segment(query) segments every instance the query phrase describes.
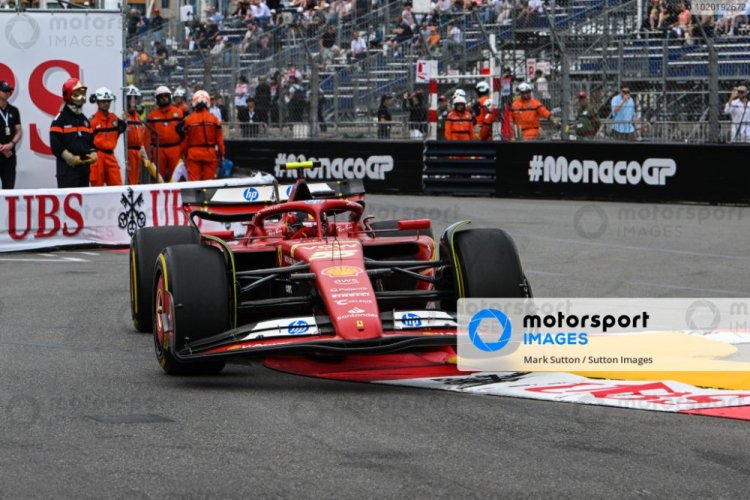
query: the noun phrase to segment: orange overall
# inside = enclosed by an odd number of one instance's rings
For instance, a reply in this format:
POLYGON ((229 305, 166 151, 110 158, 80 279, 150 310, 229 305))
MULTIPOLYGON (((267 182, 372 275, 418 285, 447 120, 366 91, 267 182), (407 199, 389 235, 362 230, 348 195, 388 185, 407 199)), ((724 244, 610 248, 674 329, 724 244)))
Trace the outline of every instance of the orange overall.
POLYGON ((453 109, 447 116, 445 124, 445 134, 446 140, 474 140, 475 138, 473 123, 474 117, 470 110, 466 109, 462 114, 453 109))
POLYGON ((90 120, 94 146, 97 154, 97 161, 91 165, 90 174, 90 186, 118 186, 123 184, 121 169, 114 152, 120 134, 124 132, 125 125, 115 114, 98 110, 90 120))
POLYGON ((513 102, 511 109, 511 113, 513 121, 521 130, 522 140, 531 140, 538 139, 540 135, 540 117, 547 119, 552 115, 543 104, 536 99, 532 98, 527 100, 519 99, 513 102))
POLYGON ((146 129, 146 138, 150 148, 149 155, 152 159, 156 158, 160 175, 166 180, 170 179, 175 168, 180 161, 181 155, 182 138, 177 130, 178 126, 183 118, 182 110, 172 105, 163 108, 159 107, 151 111, 147 118, 147 123, 156 132, 146 129), (156 154, 158 145, 158 158, 156 154))
POLYGON ((142 157, 141 149, 145 146, 145 127, 139 115, 136 111, 129 111, 127 117, 128 133, 127 137, 128 149, 128 184, 134 185, 139 183, 140 169, 142 157))
POLYGON ((479 111, 476 118, 479 128, 478 137, 480 141, 493 141, 493 125, 497 119, 498 113, 496 109, 491 104, 491 100, 487 95, 479 98, 478 102, 479 106, 479 111))
POLYGON ((194 109, 184 121, 185 140, 183 144, 183 153, 185 157, 189 181, 207 180, 216 178, 219 159, 216 151, 217 145, 220 158, 225 156, 225 147, 221 125, 220 121, 206 109, 194 109))

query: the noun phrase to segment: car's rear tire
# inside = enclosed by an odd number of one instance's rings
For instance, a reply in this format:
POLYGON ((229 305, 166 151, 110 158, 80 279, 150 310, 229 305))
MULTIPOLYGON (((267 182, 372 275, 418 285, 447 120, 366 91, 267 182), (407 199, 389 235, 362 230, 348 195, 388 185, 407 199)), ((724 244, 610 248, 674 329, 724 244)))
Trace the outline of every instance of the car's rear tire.
POLYGON ((130 289, 131 313, 135 329, 140 332, 152 332, 153 328, 152 317, 154 270, 157 257, 165 247, 172 245, 201 242, 199 232, 192 226, 168 226, 166 227, 151 227, 138 230, 132 238, 130 248, 130 289))
MULTIPOLYGON (((398 220, 384 220, 382 221, 374 221, 369 223, 372 230, 380 230, 376 233, 373 233, 378 237, 411 236, 416 236, 418 231, 413 229, 407 230, 398 230, 398 220)), ((434 239, 432 228, 425 230, 419 230, 419 234, 423 236, 428 236, 433 239, 434 239)))
POLYGON ((493 228, 485 229, 468 229, 454 233, 454 244, 457 260, 452 265, 457 266, 463 287, 463 297, 472 298, 491 298, 496 297, 519 298, 531 297, 531 291, 522 266, 516 246, 511 237, 504 230, 493 228))
POLYGON ((187 343, 216 335, 230 328, 230 299, 228 274, 223 254, 217 248, 196 244, 169 246, 162 251, 157 260, 154 279, 154 341, 157 358, 164 371, 172 375, 218 374, 225 366, 225 361, 183 362, 175 358, 174 351, 180 351, 187 343))

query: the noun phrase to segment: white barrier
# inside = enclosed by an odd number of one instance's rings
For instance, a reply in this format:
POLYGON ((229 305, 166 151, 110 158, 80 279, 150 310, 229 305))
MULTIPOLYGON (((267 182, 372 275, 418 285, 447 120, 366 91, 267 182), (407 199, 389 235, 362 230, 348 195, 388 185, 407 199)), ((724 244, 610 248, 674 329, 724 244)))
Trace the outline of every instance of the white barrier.
MULTIPOLYGON (((216 181, 90 188, 15 190, 0 190, 0 252, 5 252, 67 246, 94 245, 127 245, 135 231, 140 227, 175 225, 186 225, 188 221, 182 208, 181 189, 195 187, 206 187, 268 184, 273 182, 273 177, 267 174, 259 173, 252 177, 227 179, 216 181)), ((234 228, 236 232, 243 226, 236 224, 232 226, 203 220, 199 222, 202 229, 210 230, 234 228)))

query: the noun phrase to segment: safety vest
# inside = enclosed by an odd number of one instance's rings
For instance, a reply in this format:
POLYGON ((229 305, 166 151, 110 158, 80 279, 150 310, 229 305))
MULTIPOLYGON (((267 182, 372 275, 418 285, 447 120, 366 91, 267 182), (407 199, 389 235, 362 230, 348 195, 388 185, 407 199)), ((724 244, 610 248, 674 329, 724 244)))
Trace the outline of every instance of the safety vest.
POLYGON ((127 117, 128 133, 127 137, 128 149, 139 149, 146 144, 145 141, 145 127, 139 114, 135 111, 129 111, 127 117))
POLYGON ((148 142, 151 146, 156 147, 158 138, 159 147, 162 148, 176 146, 181 144, 182 139, 177 130, 177 128, 183 118, 183 112, 175 106, 171 105, 164 108, 158 107, 150 112, 147 118, 147 122, 156 134, 150 130, 146 131, 148 142))
POLYGON ((474 118, 472 113, 467 109, 462 113, 458 113, 454 108, 448 115, 446 119, 445 132, 446 140, 474 140, 475 138, 473 127, 473 122, 474 118))
POLYGON ((540 132, 540 117, 548 118, 551 114, 541 102, 533 98, 527 100, 519 99, 513 102, 511 109, 512 118, 515 123, 521 130, 522 136, 524 140, 539 138, 540 132))
POLYGON ((98 151, 113 154, 120 134, 124 132, 125 124, 113 113, 104 113, 99 109, 90 120, 90 124, 93 137, 93 142, 95 147, 98 151))

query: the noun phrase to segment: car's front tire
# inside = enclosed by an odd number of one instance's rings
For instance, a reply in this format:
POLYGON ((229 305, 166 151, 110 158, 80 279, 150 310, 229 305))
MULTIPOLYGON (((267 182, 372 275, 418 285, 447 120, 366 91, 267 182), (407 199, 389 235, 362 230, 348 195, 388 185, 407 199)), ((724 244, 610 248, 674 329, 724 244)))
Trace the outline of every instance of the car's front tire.
POLYGON ((222 252, 214 247, 197 244, 188 244, 168 247, 162 251, 157 260, 154 278, 154 342, 157 358, 164 371, 173 375, 218 374, 225 366, 225 361, 188 362, 180 361, 174 354, 191 342, 219 334, 230 328, 230 303, 229 282, 226 264, 222 252))
POLYGON ((453 262, 456 285, 459 297, 474 298, 492 298, 496 297, 513 298, 522 298, 531 297, 531 289, 524 272, 516 246, 511 237, 504 230, 493 228, 458 230, 454 235, 455 261, 453 262))
POLYGON ((131 313, 134 325, 137 331, 150 333, 153 329, 152 316, 154 270, 157 257, 166 246, 200 242, 200 233, 192 226, 168 226, 166 227, 151 227, 137 230, 131 241, 129 256, 130 293, 131 313))

